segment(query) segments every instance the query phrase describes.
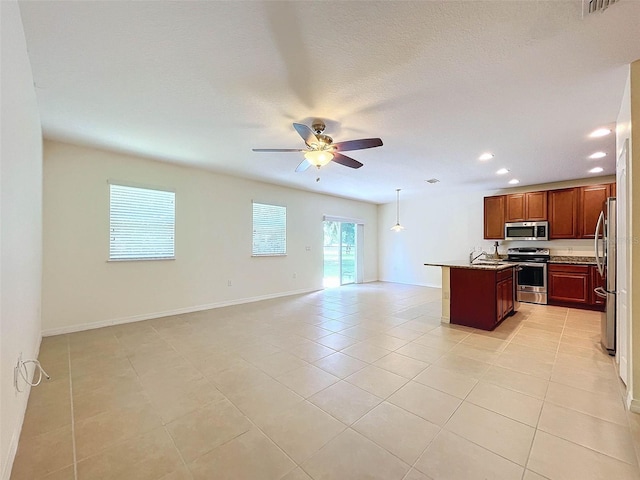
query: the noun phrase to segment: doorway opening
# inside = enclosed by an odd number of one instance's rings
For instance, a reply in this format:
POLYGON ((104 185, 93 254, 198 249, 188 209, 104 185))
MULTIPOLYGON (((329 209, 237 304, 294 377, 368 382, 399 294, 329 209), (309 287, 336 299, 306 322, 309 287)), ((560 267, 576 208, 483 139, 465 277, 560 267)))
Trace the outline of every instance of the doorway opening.
POLYGON ((356 223, 324 220, 324 266, 323 287, 328 288, 337 287, 343 285, 358 282, 358 229, 356 223))

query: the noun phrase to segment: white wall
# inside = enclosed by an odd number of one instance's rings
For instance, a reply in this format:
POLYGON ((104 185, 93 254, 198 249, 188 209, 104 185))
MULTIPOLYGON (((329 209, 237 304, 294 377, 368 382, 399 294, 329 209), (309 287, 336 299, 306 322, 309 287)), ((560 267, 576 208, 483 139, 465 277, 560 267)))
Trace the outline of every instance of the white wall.
POLYGON ((42 145, 40 124, 32 77, 19 10, 16 2, 3 0, 0 4, 1 32, 1 97, 0 210, 0 450, 0 478, 8 479, 16 450, 29 392, 17 393, 13 386, 13 369, 21 351, 24 358, 36 358, 40 340, 40 302, 42 263, 42 145))
MULTIPOLYGON (((615 176, 602 177, 492 191, 448 191, 444 185, 436 185, 421 193, 400 196, 400 222, 406 229, 397 233, 390 230, 396 221, 396 202, 379 206, 378 230, 379 252, 379 278, 383 281, 441 287, 441 267, 427 267, 423 264, 468 259, 470 250, 493 252, 493 241, 483 240, 483 223, 484 219, 483 202, 484 196, 525 191, 546 190, 589 184, 615 182, 615 176)), ((593 240, 555 240, 535 242, 536 246, 549 248, 552 255, 594 256, 593 240)), ((506 249, 512 247, 531 246, 531 242, 500 241, 499 253, 506 254, 506 249)))
POLYGON ((389 229, 396 223, 396 203, 379 206, 379 231, 378 235, 379 247, 379 280, 402 283, 441 287, 441 269, 437 267, 425 267, 423 263, 462 259, 469 253, 469 247, 481 244, 483 228, 483 205, 481 193, 425 194, 406 197, 401 192, 400 205, 400 222, 406 229, 397 233, 389 229))
POLYGON ((110 152, 55 142, 44 141, 44 260, 43 283, 43 329, 45 335, 94 326, 159 316, 297 292, 322 288, 323 264, 323 240, 322 221, 325 214, 365 220, 364 281, 377 281, 377 205, 369 204, 246 180, 110 152), (176 261, 107 262, 109 250, 108 179, 176 189, 176 261), (287 206, 287 257, 251 258, 252 200, 287 206))

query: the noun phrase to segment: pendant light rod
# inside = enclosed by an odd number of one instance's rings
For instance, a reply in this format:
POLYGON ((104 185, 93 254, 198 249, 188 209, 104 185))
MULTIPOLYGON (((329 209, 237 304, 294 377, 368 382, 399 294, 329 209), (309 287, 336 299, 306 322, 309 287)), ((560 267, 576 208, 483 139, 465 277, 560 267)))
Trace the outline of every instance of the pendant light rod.
POLYGON ((396 200, 397 205, 397 209, 396 214, 397 212, 396 220, 396 224, 390 229, 396 232, 398 232, 405 229, 404 228, 404 227, 400 225, 399 220, 399 194, 401 189, 396 189, 397 197, 397 202, 396 200))

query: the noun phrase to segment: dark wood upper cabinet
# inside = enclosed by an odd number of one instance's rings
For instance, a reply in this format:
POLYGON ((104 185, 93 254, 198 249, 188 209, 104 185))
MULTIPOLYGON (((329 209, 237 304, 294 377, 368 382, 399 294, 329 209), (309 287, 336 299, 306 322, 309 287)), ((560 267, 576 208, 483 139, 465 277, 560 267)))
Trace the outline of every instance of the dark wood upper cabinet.
POLYGON ((610 183, 544 191, 525 192, 484 198, 484 238, 494 240, 504 239, 504 222, 540 221, 549 220, 549 239, 573 239, 580 238, 587 239, 594 238, 595 226, 603 204, 608 196, 616 196, 616 183, 610 183))
POLYGON ((548 206, 547 201, 548 195, 548 191, 539 191, 537 192, 528 192, 525 197, 526 203, 525 202, 526 220, 529 221, 543 221, 548 219, 548 206))
POLYGON ((548 192, 548 203, 549 239, 578 238, 579 234, 578 209, 578 205, 580 188, 566 188, 568 189, 552 190, 548 192))
POLYGON ((512 194, 506 196, 506 222, 535 221, 547 220, 547 191, 540 191, 538 192, 532 192, 512 194))
POLYGON ((526 200, 526 193, 520 193, 516 194, 511 194, 506 196, 506 215, 505 222, 513 222, 524 221, 526 218, 526 208, 525 204, 526 200))
POLYGON ((505 196, 484 197, 484 239, 504 239, 505 207, 505 196))
POLYGON ((599 185, 594 185, 579 187, 580 191, 579 234, 580 238, 594 238, 596 225, 600 213, 606 200, 610 195, 610 184, 603 184, 599 185))

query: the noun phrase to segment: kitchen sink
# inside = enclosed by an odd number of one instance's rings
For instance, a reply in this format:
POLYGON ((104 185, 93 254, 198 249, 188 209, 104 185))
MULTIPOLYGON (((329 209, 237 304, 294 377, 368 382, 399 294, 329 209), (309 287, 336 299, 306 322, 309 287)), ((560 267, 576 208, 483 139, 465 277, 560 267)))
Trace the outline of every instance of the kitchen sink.
POLYGON ((477 260, 473 262, 472 265, 500 265, 505 263, 499 260, 477 260))

